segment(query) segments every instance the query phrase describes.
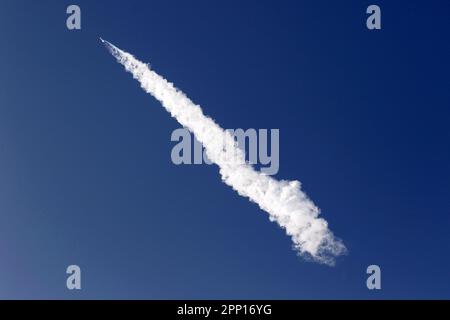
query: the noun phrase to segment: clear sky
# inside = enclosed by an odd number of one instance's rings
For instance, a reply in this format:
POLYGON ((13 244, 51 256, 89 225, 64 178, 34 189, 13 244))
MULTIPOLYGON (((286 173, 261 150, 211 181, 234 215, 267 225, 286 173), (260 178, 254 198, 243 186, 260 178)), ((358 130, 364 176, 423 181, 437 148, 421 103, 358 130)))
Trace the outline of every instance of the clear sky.
POLYGON ((0 298, 122 298, 126 299, 207 298, 341 299, 348 298, 450 298, 450 82, 449 1, 443 1, 175 1, 32 1, 2 0, 0 6, 0 298), (254 204, 241 197, 220 181, 217 166, 172 164, 170 133, 180 125, 119 66, 99 42, 99 35, 135 55, 180 88, 224 128, 280 128, 280 169, 275 178, 302 181, 303 189, 320 208, 332 231, 346 243, 349 254, 338 258, 334 268, 307 261, 295 255, 290 238, 254 204), (82 30, 69 32, 66 27, 66 6, 76 3, 82 8, 82 30), (373 263, 382 267, 382 290, 370 292, 366 287, 366 268, 373 263), (366 28, 366 7, 378 3, 382 12, 382 30, 370 31, 366 28), (82 271, 82 290, 66 290, 66 266, 78 264, 82 271))

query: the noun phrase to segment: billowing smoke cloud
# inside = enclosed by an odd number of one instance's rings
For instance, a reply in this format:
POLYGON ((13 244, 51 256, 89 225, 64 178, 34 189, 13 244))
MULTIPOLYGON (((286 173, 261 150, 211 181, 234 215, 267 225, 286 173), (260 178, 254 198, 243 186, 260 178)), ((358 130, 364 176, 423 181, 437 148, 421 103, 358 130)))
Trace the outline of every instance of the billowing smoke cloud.
POLYGON ((111 53, 140 84, 143 89, 160 101, 166 110, 182 125, 190 130, 203 145, 210 160, 218 166, 223 182, 230 186, 241 195, 258 204, 260 208, 268 213, 271 221, 276 221, 292 239, 295 249, 303 256, 328 265, 333 265, 335 256, 345 253, 346 249, 342 242, 334 237, 325 220, 318 217, 320 211, 301 189, 299 181, 278 181, 273 178, 255 170, 252 166, 246 163, 244 151, 240 149, 232 135, 218 125, 210 118, 204 115, 200 107, 194 103, 171 83, 150 69, 149 65, 142 62, 108 42, 100 39, 111 53))

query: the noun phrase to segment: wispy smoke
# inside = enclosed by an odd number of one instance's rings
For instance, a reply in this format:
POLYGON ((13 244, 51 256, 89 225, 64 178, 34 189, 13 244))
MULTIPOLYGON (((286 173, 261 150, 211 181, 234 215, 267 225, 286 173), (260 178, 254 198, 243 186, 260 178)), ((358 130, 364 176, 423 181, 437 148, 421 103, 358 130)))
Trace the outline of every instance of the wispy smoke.
POLYGON ((190 130, 203 145, 210 160, 218 166, 223 182, 230 186, 241 195, 258 204, 260 208, 269 214, 269 219, 278 223, 292 239, 295 249, 303 256, 328 265, 333 265, 335 256, 345 253, 346 249, 342 242, 334 237, 325 220, 318 217, 320 211, 301 189, 299 181, 278 181, 260 172, 255 171, 253 167, 246 163, 244 151, 239 148, 235 140, 231 134, 219 126, 210 118, 204 115, 200 107, 194 103, 171 83, 150 69, 149 65, 142 62, 108 42, 100 39, 111 53, 140 84, 143 89, 160 101, 166 110, 182 125, 190 130))

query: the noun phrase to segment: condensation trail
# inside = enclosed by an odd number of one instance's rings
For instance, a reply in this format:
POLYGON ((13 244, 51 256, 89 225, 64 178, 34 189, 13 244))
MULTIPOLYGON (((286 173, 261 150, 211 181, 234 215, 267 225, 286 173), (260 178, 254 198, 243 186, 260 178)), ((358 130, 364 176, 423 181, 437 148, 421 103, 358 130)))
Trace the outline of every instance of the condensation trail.
POLYGON ((255 170, 252 166, 246 163, 244 151, 239 148, 233 136, 214 122, 211 118, 204 115, 200 106, 195 104, 183 93, 174 87, 174 85, 150 69, 149 65, 138 60, 133 56, 101 38, 100 39, 110 52, 140 84, 143 89, 157 99, 170 114, 182 125, 190 130, 205 148, 208 158, 219 167, 221 177, 224 183, 230 186, 241 195, 258 204, 260 208, 269 214, 269 219, 278 223, 292 239, 295 249, 303 256, 328 265, 334 265, 335 257, 346 252, 345 246, 328 228, 328 223, 322 218, 318 218, 320 211, 301 189, 300 181, 280 181, 255 170))

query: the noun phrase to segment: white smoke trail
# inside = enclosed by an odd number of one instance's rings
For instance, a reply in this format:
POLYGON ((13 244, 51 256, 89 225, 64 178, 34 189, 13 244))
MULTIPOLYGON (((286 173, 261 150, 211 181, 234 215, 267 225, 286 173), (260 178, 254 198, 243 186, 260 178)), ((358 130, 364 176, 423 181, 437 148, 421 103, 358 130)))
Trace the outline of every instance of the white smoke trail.
POLYGON ((345 253, 346 249, 342 242, 334 237, 325 220, 318 217, 320 211, 301 189, 299 181, 278 181, 257 171, 250 165, 245 162, 245 154, 238 146, 231 134, 219 126, 210 118, 204 115, 200 107, 195 104, 172 84, 150 69, 149 65, 142 62, 108 42, 100 38, 111 53, 140 84, 143 89, 159 100, 167 111, 182 125, 190 130, 203 145, 210 160, 219 167, 222 180, 243 196, 258 204, 260 208, 268 213, 271 221, 276 221, 293 240, 295 249, 303 256, 328 265, 334 265, 335 256, 345 253))

